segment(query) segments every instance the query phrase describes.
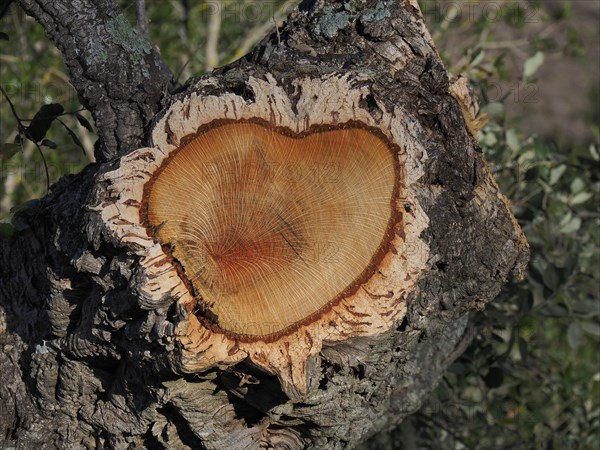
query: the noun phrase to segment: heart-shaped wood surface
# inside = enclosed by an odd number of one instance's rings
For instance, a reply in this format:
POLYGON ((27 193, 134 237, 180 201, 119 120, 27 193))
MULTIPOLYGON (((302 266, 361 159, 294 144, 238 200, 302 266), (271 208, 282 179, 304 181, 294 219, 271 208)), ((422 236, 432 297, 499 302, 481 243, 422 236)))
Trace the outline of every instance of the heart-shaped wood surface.
POLYGON ((147 186, 144 198, 147 223, 155 230, 156 237, 180 264, 196 295, 202 316, 226 333, 259 338, 281 333, 314 317, 341 298, 352 294, 376 269, 374 261, 385 249, 386 236, 394 224, 394 198, 399 180, 396 157, 384 140, 369 129, 349 126, 302 135, 252 122, 232 122, 205 129, 166 160, 147 186))

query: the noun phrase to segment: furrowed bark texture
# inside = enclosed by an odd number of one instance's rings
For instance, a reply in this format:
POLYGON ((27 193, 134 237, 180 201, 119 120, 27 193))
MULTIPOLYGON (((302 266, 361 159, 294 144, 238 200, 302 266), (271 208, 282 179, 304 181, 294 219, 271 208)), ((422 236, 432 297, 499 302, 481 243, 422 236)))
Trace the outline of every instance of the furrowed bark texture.
POLYGON ((78 93, 83 105, 92 112, 101 142, 95 153, 97 161, 106 161, 140 146, 148 123, 159 108, 159 103, 171 85, 172 75, 155 48, 145 37, 132 27, 113 0, 18 0, 19 5, 43 26, 47 35, 61 51, 70 73, 70 80, 78 93))
POLYGON ((386 333, 326 345, 307 367, 308 393, 301 399, 289 400, 277 377, 263 373, 248 361, 195 374, 177 373, 178 345, 173 332, 184 314, 170 297, 159 304, 147 305, 134 292, 140 281, 140 260, 131 249, 113 241, 93 207, 109 201, 109 186, 97 185, 103 174, 119 168, 119 157, 135 149, 156 109, 167 78, 155 51, 131 47, 127 36, 100 39, 101 48, 90 49, 96 39, 78 38, 74 20, 91 33, 110 33, 108 24, 122 17, 110 2, 20 0, 21 5, 47 27, 47 32, 63 51, 76 88, 95 116, 104 145, 103 158, 111 160, 89 166, 82 173, 62 178, 36 208, 22 211, 17 219, 24 229, 11 239, 0 241, 0 374, 0 437, 6 446, 21 448, 92 448, 333 449, 350 448, 375 433, 394 426, 417 410, 464 345, 470 311, 481 309, 494 298, 511 273, 522 275, 527 258, 527 245, 489 173, 479 147, 468 131, 460 104, 451 93, 451 81, 434 48, 415 2, 306 1, 292 13, 283 28, 264 39, 250 55, 201 79, 193 80, 169 104, 193 94, 218 96, 232 93, 252 102, 254 93, 248 79, 269 80, 284 88, 290 98, 300 98, 298 80, 344 77, 368 91, 359 107, 376 119, 400 106, 413 123, 410 138, 423 144, 423 175, 416 184, 419 203, 430 223, 421 236, 429 248, 428 266, 407 299, 407 315, 386 333), (114 64, 114 70, 101 71, 100 64, 114 64))

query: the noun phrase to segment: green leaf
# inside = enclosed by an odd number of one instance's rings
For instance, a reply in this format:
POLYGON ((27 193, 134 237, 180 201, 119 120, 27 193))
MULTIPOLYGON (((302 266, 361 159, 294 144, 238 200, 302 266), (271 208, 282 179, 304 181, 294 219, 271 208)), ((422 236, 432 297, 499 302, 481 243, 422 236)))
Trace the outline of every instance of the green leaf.
POLYGON ((34 142, 40 142, 45 136, 52 123, 64 110, 63 106, 59 104, 46 104, 41 107, 35 115, 26 131, 26 136, 34 142))
POLYGON ((556 317, 566 317, 570 314, 569 313, 568 309, 563 305, 557 304, 548 304, 548 305, 544 307, 544 309, 548 315, 556 317))
POLYGON ((518 345, 519 343, 519 350, 520 356, 522 361, 525 361, 528 357, 529 353, 528 348, 528 343, 523 338, 519 338, 518 345))
POLYGON ((569 347, 573 349, 577 349, 582 343, 583 337, 583 331, 579 323, 580 322, 572 322, 569 326, 567 332, 567 340, 569 347))
POLYGON ((41 143, 42 146, 45 146, 52 149, 56 149, 57 147, 56 143, 48 139, 43 139, 41 143))
POLYGON ((544 292, 544 287, 542 284, 538 283, 529 276, 528 283, 529 283, 533 301, 533 306, 541 305, 545 301, 544 292))
POLYGON ((538 179, 537 182, 541 185, 544 190, 545 193, 549 193, 553 192, 553 189, 550 184, 545 183, 542 179, 538 179))
POLYGON ((575 194, 582 191, 585 187, 585 185, 584 181, 580 178, 575 178, 571 183, 570 189, 571 188, 571 193, 575 194))
POLYGON ((567 211, 566 213, 561 220, 559 224, 559 227, 563 227, 570 223, 573 217, 573 214, 570 212, 572 211, 567 211))
POLYGON ((542 65, 544 61, 544 52, 538 51, 531 57, 526 60, 524 64, 523 73, 523 79, 527 79, 534 75, 542 65))
POLYGON ((581 322, 581 328, 587 333, 591 335, 596 337, 600 337, 600 324, 594 322, 590 322, 586 321, 587 322, 581 322))
POLYGON ((484 134, 483 140, 482 140, 485 145, 489 147, 493 147, 497 142, 497 139, 495 134, 496 133, 490 132, 484 134))
POLYGON ((504 380, 504 376, 503 371, 500 367, 491 367, 488 372, 483 378, 485 383, 488 388, 496 388, 501 386, 504 380))
POLYGON ((570 204, 572 205, 576 205, 584 203, 590 199, 592 198, 593 194, 588 192, 580 192, 571 198, 570 204))
POLYGON ((92 132, 94 131, 92 126, 88 120, 82 115, 81 114, 76 112, 74 115, 78 121, 80 125, 84 127, 88 131, 92 132))
POLYGON ((517 134, 515 130, 511 128, 511 129, 507 130, 506 135, 506 142, 510 149, 516 152, 520 147, 518 138, 517 134))
POLYGON ((19 144, 13 143, 5 143, 0 145, 0 161, 5 161, 9 160, 16 154, 21 150, 21 146, 19 144))
POLYGON ((552 169, 551 169, 548 184, 553 185, 557 183, 560 179, 568 167, 564 164, 563 164, 559 166, 552 169))
POLYGON ((477 49, 474 53, 473 60, 472 58, 471 64, 470 62, 471 67, 476 66, 482 62, 485 56, 485 51, 481 49, 480 48, 478 52, 477 49))
POLYGON ((596 300, 588 299, 579 299, 573 303, 572 309, 574 313, 581 316, 592 317, 598 316, 600 313, 600 309, 598 304, 596 300))
POLYGON ((545 286, 552 290, 552 291, 556 291, 558 287, 559 281, 557 272, 554 266, 549 263, 542 273, 542 278, 545 286))
POLYGON ((84 154, 85 154, 85 149, 83 145, 77 135, 63 122, 59 120, 61 124, 66 130, 73 141, 78 147, 80 147, 84 154))
POLYGON ((534 150, 528 150, 520 155, 518 159, 519 167, 523 174, 530 169, 535 165, 536 155, 534 150))
POLYGON ((582 220, 578 217, 574 217, 559 229, 560 233, 567 234, 569 234, 577 231, 581 228, 582 220))
POLYGON ((600 154, 597 147, 593 144, 591 144, 589 148, 589 151, 591 156, 595 161, 599 161, 600 159, 600 154))
POLYGON ((482 113, 486 113, 491 116, 499 116, 503 114, 504 112, 504 104, 500 102, 490 102, 482 108, 482 113))

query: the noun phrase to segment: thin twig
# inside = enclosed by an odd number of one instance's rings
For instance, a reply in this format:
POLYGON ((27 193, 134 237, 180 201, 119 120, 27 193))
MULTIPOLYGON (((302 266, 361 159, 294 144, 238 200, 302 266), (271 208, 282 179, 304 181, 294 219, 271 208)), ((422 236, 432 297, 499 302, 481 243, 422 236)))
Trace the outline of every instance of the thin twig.
POLYGON ((187 79, 191 77, 192 73, 190 69, 190 63, 193 59, 189 56, 194 52, 190 43, 189 34, 189 29, 190 11, 189 0, 170 0, 171 5, 179 15, 179 21, 178 32, 183 49, 179 56, 181 64, 175 75, 175 85, 178 85, 180 79, 187 79))
POLYGON ((46 193, 48 193, 50 189, 50 179, 48 166, 45 157, 41 148, 39 144, 38 143, 33 141, 34 144, 38 150, 38 151, 40 155, 41 156, 45 171, 46 179, 46 193))
POLYGON ((279 43, 281 39, 279 29, 280 23, 284 20, 292 6, 296 4, 297 0, 288 0, 281 5, 268 20, 252 28, 243 38, 241 46, 236 51, 233 57, 234 60, 238 59, 248 53, 254 45, 274 28, 276 30, 279 43))
POLYGON ((189 4, 188 0, 181 0, 181 23, 180 32, 185 45, 189 48, 189 4))
POLYGON ((23 123, 16 111, 16 110, 10 98, 4 89, 2 85, 0 85, 0 90, 3 96, 7 101, 14 117, 17 122, 18 129, 20 134, 24 134, 28 139, 34 143, 41 157, 44 166, 46 177, 46 184, 47 192, 49 192, 50 186, 50 182, 49 171, 45 157, 41 148, 39 144, 35 140, 30 137, 29 133, 23 123))
POLYGON ((222 19, 221 11, 222 7, 222 3, 221 0, 213 0, 208 4, 211 5, 211 10, 209 16, 209 20, 207 33, 206 50, 205 70, 210 71, 216 67, 219 63, 218 48, 219 37, 222 19))
MULTIPOLYGON (((69 134, 76 145, 77 145, 82 149, 83 153, 87 156, 90 161, 94 161, 93 156, 93 150, 90 152, 86 147, 83 142, 84 138, 76 135, 74 129, 70 128, 65 122, 58 118, 56 120, 62 125, 69 134)), ((84 136, 88 136, 85 133, 84 136)))
POLYGON ((145 37, 149 39, 148 22, 146 13, 145 0, 136 0, 136 8, 137 26, 139 30, 145 37))
POLYGON ((12 102, 2 85, 0 83, 0 90, 4 97, 7 101, 14 117, 15 117, 17 121, 19 126, 21 126, 21 120, 18 115, 12 102))
POLYGON ((444 362, 445 366, 448 366, 461 356, 470 345, 475 337, 477 336, 478 330, 471 326, 467 326, 461 339, 455 347, 453 351, 445 358, 444 362))
POLYGON ((191 60, 192 59, 188 58, 187 59, 185 62, 177 72, 175 75, 175 83, 179 83, 179 81, 183 74, 185 70, 188 66, 190 64, 191 60))
POLYGON ((278 44, 279 47, 281 44, 281 35, 279 29, 279 27, 275 18, 275 15, 273 15, 272 18, 273 23, 275 27, 277 36, 278 44))

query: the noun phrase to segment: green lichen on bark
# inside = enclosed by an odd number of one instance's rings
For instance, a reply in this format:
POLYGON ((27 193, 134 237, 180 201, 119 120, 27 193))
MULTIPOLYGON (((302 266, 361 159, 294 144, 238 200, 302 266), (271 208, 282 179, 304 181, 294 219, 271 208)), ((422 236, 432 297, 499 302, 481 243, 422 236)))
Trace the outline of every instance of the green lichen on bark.
POLYGON ((347 27, 351 23, 351 17, 346 11, 335 11, 334 7, 330 6, 326 6, 323 10, 323 14, 318 21, 318 27, 320 32, 325 36, 330 39, 335 37, 339 31, 347 27))
POLYGON ((89 56, 85 57, 86 62, 89 66, 94 65, 102 65, 108 61, 108 54, 105 47, 103 43, 99 42, 94 42, 90 47, 90 51, 89 56))
POLYGON ((107 32, 113 37, 113 41, 124 48, 131 56, 133 62, 139 62, 152 52, 152 47, 150 43, 132 27, 123 15, 118 15, 117 17, 107 20, 107 32))
POLYGON ((391 15, 390 11, 386 8, 384 2, 378 4, 373 8, 369 8, 364 10, 361 15, 361 20, 369 22, 375 21, 379 21, 392 16, 391 15))
POLYGON ((318 15, 318 19, 314 30, 317 35, 322 35, 329 39, 335 38, 339 31, 343 30, 358 19, 364 23, 371 23, 383 21, 392 16, 385 2, 380 2, 372 6, 367 7, 367 2, 360 0, 356 2, 352 2, 342 5, 327 5, 323 6, 318 15))

